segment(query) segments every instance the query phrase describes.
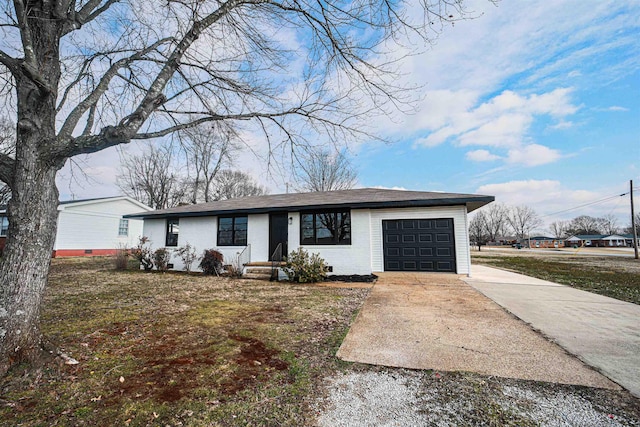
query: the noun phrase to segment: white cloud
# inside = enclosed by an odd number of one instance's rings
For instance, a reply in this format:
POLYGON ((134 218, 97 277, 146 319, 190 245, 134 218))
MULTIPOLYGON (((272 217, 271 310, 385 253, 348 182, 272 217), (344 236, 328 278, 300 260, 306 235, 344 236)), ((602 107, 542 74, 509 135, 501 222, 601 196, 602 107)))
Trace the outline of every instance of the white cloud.
POLYGON ((476 129, 465 132, 458 136, 457 141, 461 146, 477 145, 499 147, 511 147, 519 145, 523 142, 527 130, 531 125, 533 118, 530 114, 508 113, 491 118, 476 129))
POLYGON ((575 189, 568 188, 556 180, 518 180, 500 183, 487 184, 478 187, 476 193, 495 196, 497 202, 513 206, 524 205, 531 207, 540 215, 546 224, 554 221, 570 219, 580 215, 602 216, 609 213, 619 216, 621 225, 628 223, 626 204, 618 203, 616 199, 597 204, 591 203, 619 193, 619 188, 607 188, 595 190, 575 189))
POLYGON ((629 109, 621 106, 611 106, 605 109, 608 111, 623 112, 629 111, 629 109))
POLYGON ((575 123, 571 121, 566 121, 562 120, 560 121, 554 125, 550 126, 551 130, 552 129, 560 130, 569 129, 575 126, 575 123))
POLYGON ((477 150, 466 152, 466 158, 472 161, 480 162, 484 162, 497 160, 502 157, 495 155, 484 149, 477 150))
POLYGON ((510 149, 508 153, 507 162, 513 164, 520 164, 526 166, 536 166, 551 163, 556 161, 561 157, 561 153, 559 151, 537 144, 530 144, 518 148, 510 149))

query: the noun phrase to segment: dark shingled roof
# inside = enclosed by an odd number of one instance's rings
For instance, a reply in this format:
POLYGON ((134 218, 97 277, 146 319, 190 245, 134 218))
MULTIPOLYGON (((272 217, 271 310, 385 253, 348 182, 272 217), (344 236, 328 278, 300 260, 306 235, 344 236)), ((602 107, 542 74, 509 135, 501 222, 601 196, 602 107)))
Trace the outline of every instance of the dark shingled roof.
POLYGON ((423 207, 466 205, 469 212, 494 201, 494 197, 481 195, 449 193, 395 190, 370 188, 323 192, 296 193, 246 197, 206 203, 181 206, 173 208, 125 215, 126 218, 156 218, 179 217, 278 212, 292 212, 313 209, 366 208, 423 207))

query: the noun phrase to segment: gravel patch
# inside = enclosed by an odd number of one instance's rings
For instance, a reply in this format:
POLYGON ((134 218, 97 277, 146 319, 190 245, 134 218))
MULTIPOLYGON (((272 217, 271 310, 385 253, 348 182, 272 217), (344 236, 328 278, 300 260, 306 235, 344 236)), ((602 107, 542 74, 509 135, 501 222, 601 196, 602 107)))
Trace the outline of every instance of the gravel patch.
POLYGON ((429 426, 547 426, 551 427, 578 426, 640 426, 640 405, 638 400, 624 392, 491 377, 465 373, 442 373, 401 369, 386 369, 377 371, 349 372, 325 379, 326 394, 312 405, 317 416, 316 422, 318 427, 429 426))
POLYGON ((339 427, 378 426, 383 427, 421 425, 425 417, 419 412, 419 401, 417 394, 421 384, 418 379, 407 375, 377 372, 343 374, 328 380, 329 395, 326 403, 327 407, 318 418, 318 426, 325 427, 339 427))

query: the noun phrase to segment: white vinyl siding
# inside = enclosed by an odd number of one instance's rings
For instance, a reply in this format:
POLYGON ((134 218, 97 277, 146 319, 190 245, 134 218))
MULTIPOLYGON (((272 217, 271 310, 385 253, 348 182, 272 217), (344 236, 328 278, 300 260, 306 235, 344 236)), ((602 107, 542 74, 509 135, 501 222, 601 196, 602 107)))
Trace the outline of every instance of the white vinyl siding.
POLYGON ((65 250, 116 249, 121 246, 130 247, 136 244, 138 239, 142 234, 143 224, 142 220, 129 219, 128 235, 119 235, 123 215, 139 212, 143 210, 139 205, 126 200, 83 202, 77 205, 69 204, 60 204, 58 219, 58 228, 54 250, 65 250))

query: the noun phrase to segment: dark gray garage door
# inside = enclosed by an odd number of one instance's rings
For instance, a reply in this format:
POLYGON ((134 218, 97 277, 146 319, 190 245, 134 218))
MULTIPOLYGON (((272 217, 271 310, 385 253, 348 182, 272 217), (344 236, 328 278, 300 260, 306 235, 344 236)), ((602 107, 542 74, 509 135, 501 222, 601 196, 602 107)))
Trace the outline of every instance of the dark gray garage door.
POLYGON ((384 271, 420 271, 443 272, 456 272, 456 265, 453 226, 453 221, 450 217, 445 219, 420 219, 398 220, 383 220, 383 235, 384 271))

